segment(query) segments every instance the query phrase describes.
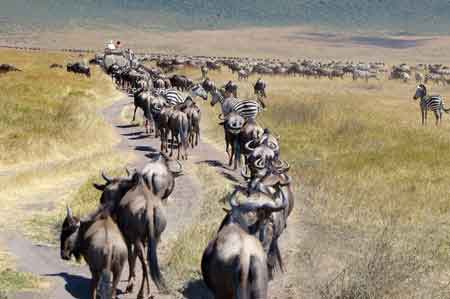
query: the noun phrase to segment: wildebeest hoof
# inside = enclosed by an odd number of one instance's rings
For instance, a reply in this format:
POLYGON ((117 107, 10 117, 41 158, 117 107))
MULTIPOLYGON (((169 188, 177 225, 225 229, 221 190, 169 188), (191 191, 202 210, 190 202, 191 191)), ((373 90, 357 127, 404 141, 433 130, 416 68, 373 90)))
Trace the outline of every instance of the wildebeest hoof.
POLYGON ((126 293, 132 293, 134 288, 134 284, 129 284, 126 288, 126 293))

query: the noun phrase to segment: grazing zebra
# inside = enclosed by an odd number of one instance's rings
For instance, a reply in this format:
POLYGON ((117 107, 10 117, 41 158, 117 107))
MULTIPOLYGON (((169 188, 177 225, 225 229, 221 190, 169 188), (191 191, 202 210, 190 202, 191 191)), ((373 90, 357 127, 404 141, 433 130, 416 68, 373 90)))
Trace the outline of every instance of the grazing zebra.
POLYGON ((162 97, 166 99, 167 103, 171 106, 173 106, 184 103, 189 96, 192 96, 193 98, 197 97, 201 97, 202 99, 207 100, 207 93, 204 89, 201 84, 197 84, 192 87, 191 87, 189 91, 190 95, 186 95, 186 94, 176 89, 155 89, 154 92, 157 95, 162 97))
POLYGON ((211 104, 213 107, 216 103, 220 102, 222 110, 222 114, 225 116, 233 111, 237 113, 247 120, 252 119, 256 119, 257 114, 262 110, 261 105, 257 101, 240 99, 233 97, 229 97, 225 98, 222 93, 216 88, 211 92, 212 98, 211 104))
POLYGON ((427 113, 429 109, 434 112, 436 119, 436 126, 442 121, 442 112, 449 113, 450 109, 445 109, 444 107, 443 98, 439 95, 435 95, 427 96, 427 90, 424 84, 420 84, 417 88, 415 93, 413 97, 414 101, 420 98, 420 104, 422 120, 422 125, 426 124, 427 120, 427 113))

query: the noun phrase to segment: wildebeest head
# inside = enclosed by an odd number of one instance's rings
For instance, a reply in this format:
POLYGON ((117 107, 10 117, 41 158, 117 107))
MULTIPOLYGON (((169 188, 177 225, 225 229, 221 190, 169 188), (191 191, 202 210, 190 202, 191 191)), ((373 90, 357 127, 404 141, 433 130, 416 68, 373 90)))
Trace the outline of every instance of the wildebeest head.
POLYGON ((427 95, 427 90, 424 84, 419 84, 421 85, 417 86, 416 91, 413 97, 414 100, 416 100, 423 97, 427 95))
POLYGON ((288 200, 282 191, 278 187, 276 192, 272 196, 257 189, 251 191, 247 188, 243 188, 240 186, 236 186, 234 190, 229 197, 229 203, 231 207, 230 216, 232 220, 237 222, 250 233, 256 233, 269 218, 272 213, 284 210, 289 204, 288 200))
POLYGON ((93 186, 98 190, 103 192, 100 199, 100 203, 109 207, 113 208, 127 192, 139 182, 139 175, 137 172, 129 173, 128 177, 123 177, 111 178, 107 176, 103 171, 102 173, 102 177, 107 182, 103 185, 94 183, 93 186))
POLYGON ((219 116, 223 121, 218 124, 223 125, 226 131, 234 135, 235 135, 239 134, 241 130, 245 123, 245 119, 239 114, 236 112, 230 112, 224 119, 221 114, 219 116))
POLYGON ((71 209, 67 206, 67 213, 63 223, 60 238, 60 250, 61 258, 65 260, 69 260, 73 254, 76 258, 78 260, 82 257, 76 247, 76 243, 78 235, 78 231, 80 226, 80 219, 74 216, 71 209))

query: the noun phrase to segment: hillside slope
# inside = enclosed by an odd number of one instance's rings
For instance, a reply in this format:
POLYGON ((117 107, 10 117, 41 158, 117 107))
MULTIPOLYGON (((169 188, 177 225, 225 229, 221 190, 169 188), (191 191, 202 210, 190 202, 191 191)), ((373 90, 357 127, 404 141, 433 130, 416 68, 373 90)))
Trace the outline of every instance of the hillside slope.
POLYGON ((417 0, 360 0, 344 0, 340 1, 328 0, 281 0, 277 1, 261 0, 171 0, 99 0, 95 1, 79 0, 70 2, 58 0, 18 0, 16 1, 1 1, 0 8, 1 23, 8 23, 12 20, 37 25, 53 25, 63 23, 67 25, 91 24, 124 24, 152 28, 161 28, 170 30, 202 28, 221 28, 247 25, 266 26, 291 25, 310 25, 343 30, 385 30, 411 33, 432 33, 447 34, 450 23, 450 3, 445 0, 432 0, 424 2, 417 0))

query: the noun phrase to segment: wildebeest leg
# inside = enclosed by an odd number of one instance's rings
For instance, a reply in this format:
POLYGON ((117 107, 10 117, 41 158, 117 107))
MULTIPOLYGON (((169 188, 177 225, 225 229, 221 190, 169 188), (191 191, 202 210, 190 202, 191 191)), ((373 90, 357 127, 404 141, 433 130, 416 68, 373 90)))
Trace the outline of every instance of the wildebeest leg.
POLYGON ((174 140, 175 138, 173 131, 171 131, 172 133, 172 135, 170 147, 170 157, 174 156, 173 155, 174 140))
POLYGON ((112 299, 115 299, 116 297, 118 282, 119 284, 121 276, 123 269, 123 263, 119 263, 115 265, 113 265, 113 273, 112 292, 112 299))
POLYGON ((233 158, 235 154, 235 152, 234 143, 231 147, 231 154, 229 156, 229 166, 232 166, 233 158))
POLYGON ((130 293, 133 291, 135 280, 136 274, 135 274, 136 254, 136 248, 133 249, 132 246, 127 244, 128 253, 129 273, 128 283, 125 291, 130 293))
POLYGON ((97 299, 97 288, 99 281, 100 277, 100 273, 94 272, 92 272, 92 276, 90 288, 91 295, 91 299, 97 299))
POLYGON ((199 141, 200 137, 200 130, 198 130, 196 134, 196 137, 195 146, 198 146, 199 141))
POLYGON ((139 107, 135 106, 133 117, 132 121, 134 122, 135 120, 135 118, 137 110, 137 108, 139 107))
POLYGON ((425 118, 425 126, 427 123, 427 114, 428 110, 426 108, 424 112, 425 118))
POLYGON ((240 168, 240 147, 238 139, 236 138, 234 146, 233 147, 235 148, 234 152, 235 150, 234 166, 234 170, 236 170, 239 166, 240 168))
POLYGON ((422 124, 423 125, 424 125, 425 119, 424 109, 421 109, 422 124))
POLYGON ((144 286, 146 283, 147 289, 147 294, 150 294, 150 287, 148 269, 148 265, 146 260, 144 256, 144 248, 143 244, 139 241, 135 244, 137 250, 136 251, 142 266, 143 277, 142 280, 141 287, 138 294, 137 298, 139 299, 144 298, 144 286))

